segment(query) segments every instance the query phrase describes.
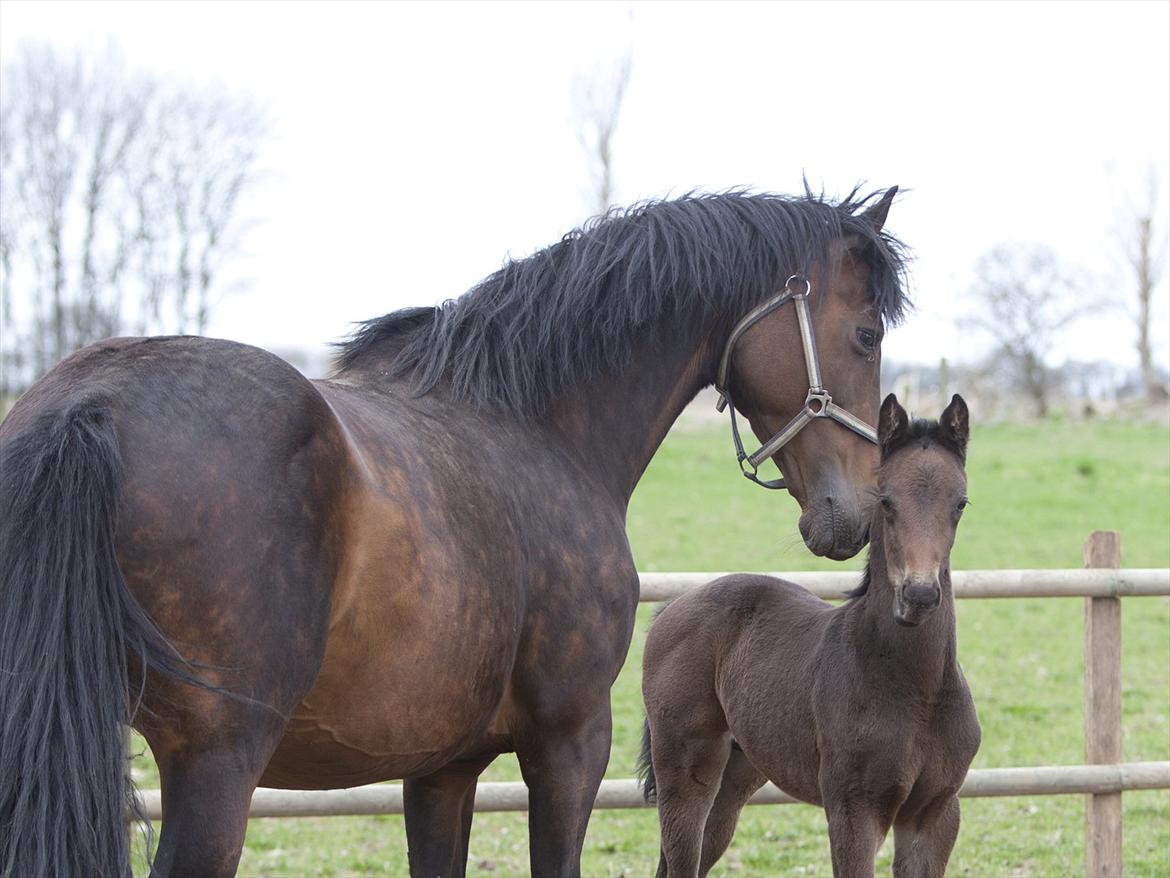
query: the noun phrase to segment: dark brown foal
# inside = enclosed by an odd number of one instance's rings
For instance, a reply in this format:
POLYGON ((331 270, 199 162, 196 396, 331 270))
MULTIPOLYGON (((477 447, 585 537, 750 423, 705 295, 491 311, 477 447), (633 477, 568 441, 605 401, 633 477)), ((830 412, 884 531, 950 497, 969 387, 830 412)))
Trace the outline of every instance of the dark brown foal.
POLYGON ((863 581, 843 606, 833 607, 795 584, 765 576, 742 574, 723 577, 668 604, 650 630, 645 648, 643 690, 648 717, 643 759, 648 799, 656 793, 662 836, 659 878, 705 875, 729 845, 742 806, 768 780, 798 799, 825 807, 835 876, 873 876, 876 851, 892 825, 895 833, 894 876, 942 876, 959 829, 958 791, 981 740, 973 701, 957 661, 949 556, 966 498, 965 456, 969 416, 963 399, 956 395, 937 422, 911 421, 892 394, 881 407, 879 494, 870 525, 871 551, 863 581))

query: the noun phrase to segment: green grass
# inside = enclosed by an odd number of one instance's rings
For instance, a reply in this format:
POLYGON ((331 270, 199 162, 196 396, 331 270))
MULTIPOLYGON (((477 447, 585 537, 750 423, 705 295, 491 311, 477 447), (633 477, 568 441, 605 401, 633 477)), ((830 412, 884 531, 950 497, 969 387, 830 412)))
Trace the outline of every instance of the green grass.
MULTIPOLYGON (((1083 540, 1092 529, 1120 529, 1125 567, 1170 567, 1170 431, 1166 427, 1098 422, 975 428, 968 468, 972 505, 965 517, 953 555, 955 568, 1079 567, 1083 540)), ((960 601, 958 611, 960 653, 985 733, 974 767, 1083 763, 1083 601, 1079 599, 960 601)), ((796 533, 797 505, 787 495, 760 490, 737 475, 728 439, 720 429, 672 433, 644 477, 629 512, 630 537, 639 568, 646 571, 857 569, 860 559, 841 565, 811 557, 796 533)), ((1055 876, 1083 874, 1084 796, 965 800, 962 830, 948 872, 954 876, 1055 876)), ((402 817, 252 820, 240 874, 285 876, 402 875, 407 871, 402 817)), ((1170 760, 1170 599, 1133 598, 1123 601, 1124 760, 1170 760)), ((747 876, 830 875, 823 813, 806 805, 746 808, 735 841, 714 874, 747 876)), ((583 870, 589 876, 651 875, 657 856, 657 818, 648 811, 594 813, 586 842, 583 870)), ((1124 794, 1124 858, 1128 876, 1170 876, 1170 790, 1124 794)), ((522 813, 477 816, 471 842, 470 873, 479 877, 527 874, 527 822, 522 813)), ((631 777, 642 727, 639 675, 642 643, 651 608, 642 606, 631 654, 613 690, 615 742, 607 777, 631 777)), ((487 780, 519 779, 515 758, 502 756, 483 777, 487 780)), ((141 786, 157 787, 157 774, 147 754, 136 765, 141 786)), ((889 874, 890 842, 886 842, 878 872, 889 874)))

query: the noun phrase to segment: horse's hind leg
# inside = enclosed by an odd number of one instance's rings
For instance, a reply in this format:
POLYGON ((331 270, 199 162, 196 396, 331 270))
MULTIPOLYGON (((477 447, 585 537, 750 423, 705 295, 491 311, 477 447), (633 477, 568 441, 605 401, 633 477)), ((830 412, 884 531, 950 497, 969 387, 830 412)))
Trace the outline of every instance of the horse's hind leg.
POLYGON ((495 757, 489 756, 475 760, 454 762, 429 775, 404 781, 403 787, 405 820, 411 874, 417 876, 462 878, 465 873, 477 778, 495 757))
POLYGON ((147 732, 160 771, 163 815, 163 826, 151 874, 160 878, 227 878, 235 874, 244 841, 252 793, 282 733, 284 722, 278 717, 257 718, 254 711, 263 709, 236 705, 215 713, 220 732, 185 734, 180 738, 147 732))
POLYGON ((908 820, 896 821, 894 826, 895 848, 893 871, 895 878, 942 878, 959 831, 960 817, 960 807, 958 797, 949 796, 932 804, 921 813, 908 820))
POLYGON ((732 840, 741 811, 751 797, 766 781, 765 776, 756 769, 741 750, 733 747, 724 770, 719 790, 709 814, 703 834, 702 852, 699 875, 705 876, 724 853, 732 840))

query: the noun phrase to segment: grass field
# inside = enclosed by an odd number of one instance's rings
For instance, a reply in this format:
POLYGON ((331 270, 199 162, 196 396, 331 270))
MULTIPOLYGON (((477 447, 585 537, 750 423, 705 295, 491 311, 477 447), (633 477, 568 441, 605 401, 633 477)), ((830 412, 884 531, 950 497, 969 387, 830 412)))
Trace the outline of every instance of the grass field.
MULTIPOLYGON (((1170 567, 1170 431, 1165 426, 1100 423, 976 427, 968 465, 972 505, 964 519, 953 556, 954 568, 1080 567, 1082 540, 1093 529, 1120 529, 1125 567, 1170 567)), ((960 601, 958 609, 959 651, 983 725, 983 745, 973 767, 1083 763, 1082 674, 1082 599, 960 601)), ((714 428, 672 433, 646 474, 630 508, 629 531, 639 569, 647 571, 857 569, 862 559, 840 565, 809 556, 796 532, 797 505, 789 497, 759 489, 738 478, 726 435, 714 428)), ((1058 876, 1083 874, 1084 796, 967 800, 950 876, 1058 876)), ((260 876, 395 876, 407 873, 402 817, 252 820, 239 873, 260 876)), ((1124 760, 1170 760, 1170 599, 1133 597, 1123 602, 1124 760)), ((823 813, 813 807, 788 805, 746 808, 734 843, 713 874, 744 876, 817 876, 831 874, 823 813)), ((587 838, 582 871, 589 876, 652 875, 657 857, 657 818, 648 811, 594 813, 587 838)), ((1128 876, 1170 876, 1170 791, 1125 793, 1124 865, 1128 876)), ((481 876, 527 875, 527 826, 524 814, 488 814, 477 817, 471 840, 470 873, 481 876)), ((650 609, 643 606, 628 661, 613 690, 615 733, 608 778, 631 777, 642 727, 639 679, 641 648, 650 609)), ((519 779, 514 757, 499 758, 484 780, 519 779)), ((157 787, 157 774, 147 754, 134 769, 141 787, 157 787)), ((878 872, 888 874, 892 846, 886 842, 878 872)))

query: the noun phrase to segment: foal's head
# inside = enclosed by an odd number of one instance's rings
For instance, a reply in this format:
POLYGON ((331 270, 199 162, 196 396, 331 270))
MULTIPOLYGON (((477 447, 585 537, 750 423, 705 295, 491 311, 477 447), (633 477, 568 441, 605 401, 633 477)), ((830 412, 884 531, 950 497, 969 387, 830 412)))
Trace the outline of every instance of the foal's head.
POLYGON ((909 627, 921 623, 942 601, 942 576, 949 576, 949 558, 957 527, 967 501, 964 463, 969 431, 968 410, 964 399, 956 394, 937 421, 911 421, 893 393, 881 405, 878 428, 881 458, 878 484, 885 571, 894 590, 894 612, 896 621, 909 627))

